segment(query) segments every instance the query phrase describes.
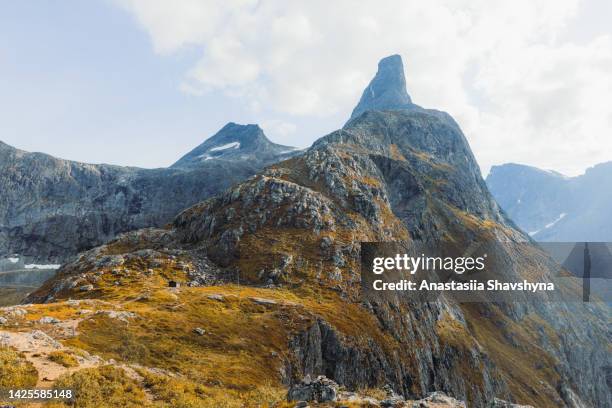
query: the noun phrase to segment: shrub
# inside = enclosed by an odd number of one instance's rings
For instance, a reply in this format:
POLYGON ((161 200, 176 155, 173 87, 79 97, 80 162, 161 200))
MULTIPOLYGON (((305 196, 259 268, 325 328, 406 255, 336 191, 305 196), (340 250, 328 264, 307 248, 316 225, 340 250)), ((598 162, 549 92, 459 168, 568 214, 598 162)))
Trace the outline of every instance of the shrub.
POLYGON ((54 351, 49 354, 48 358, 52 361, 61 365, 67 368, 73 367, 77 367, 79 365, 78 362, 74 356, 65 352, 61 351, 54 351))
POLYGON ((123 369, 117 368, 110 366, 102 366, 102 367, 83 369, 69 375, 65 375, 59 378, 53 386, 57 389, 72 389, 75 397, 72 406, 79 408, 116 407, 135 408, 149 405, 144 392, 144 391, 134 379, 128 377, 123 369))
POLYGON ((28 362, 23 354, 18 352, 11 348, 5 347, 0 347, 0 388, 31 388, 36 385, 38 378, 38 374, 32 363, 28 362))

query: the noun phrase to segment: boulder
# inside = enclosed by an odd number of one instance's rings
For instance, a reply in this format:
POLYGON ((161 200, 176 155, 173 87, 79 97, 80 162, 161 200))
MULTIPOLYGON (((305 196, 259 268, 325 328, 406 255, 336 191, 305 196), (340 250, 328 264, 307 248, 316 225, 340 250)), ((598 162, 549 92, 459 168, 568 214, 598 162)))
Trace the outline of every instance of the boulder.
POLYGON ((311 380, 310 376, 306 376, 300 383, 292 386, 289 391, 287 397, 288 401, 297 401, 320 402, 336 401, 338 394, 338 384, 324 376, 318 376, 315 380, 311 380))
POLYGON ((416 401, 412 401, 412 407, 417 408, 466 408, 465 402, 457 400, 456 399, 445 394, 444 392, 437 391, 432 393, 431 393, 425 398, 416 401))
POLYGON ((60 322, 61 321, 54 317, 52 317, 46 316, 41 318, 37 321, 41 324, 56 324, 60 322))
POLYGON ((497 398, 496 397, 490 406, 490 408, 533 408, 533 406, 529 405, 524 405, 516 404, 503 400, 497 398))
POLYGON ((263 298, 253 297, 248 298, 251 300, 255 303, 261 305, 274 305, 278 303, 275 300, 263 298))
POLYGON ((224 301, 225 299, 226 298, 222 295, 218 294, 212 294, 207 296, 208 299, 219 301, 224 301))

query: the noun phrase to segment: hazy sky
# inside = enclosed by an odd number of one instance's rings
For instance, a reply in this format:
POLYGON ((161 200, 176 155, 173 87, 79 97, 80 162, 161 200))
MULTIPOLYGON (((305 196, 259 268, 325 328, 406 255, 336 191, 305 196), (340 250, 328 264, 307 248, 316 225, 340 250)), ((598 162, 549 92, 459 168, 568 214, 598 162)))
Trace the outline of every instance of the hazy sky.
POLYGON ((259 123, 272 141, 303 147, 343 125, 375 70, 378 59, 395 52, 403 56, 409 93, 416 104, 448 111, 462 126, 485 175, 491 165, 510 161, 534 165, 573 175, 598 162, 612 160, 612 7, 610 0, 464 0, 394 1, 312 0, 301 2, 274 1, 146 0, 1 1, 0 5, 0 140, 25 150, 39 151, 74 160, 150 167, 167 166, 229 122, 259 123))

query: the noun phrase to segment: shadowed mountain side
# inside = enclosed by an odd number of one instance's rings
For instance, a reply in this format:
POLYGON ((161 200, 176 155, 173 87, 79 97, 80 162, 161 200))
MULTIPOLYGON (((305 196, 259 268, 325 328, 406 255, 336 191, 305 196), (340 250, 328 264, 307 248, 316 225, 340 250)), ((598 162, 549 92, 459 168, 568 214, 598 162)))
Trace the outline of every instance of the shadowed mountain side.
MULTIPOLYGON (((40 153, 29 153, 11 147, 0 142, 0 188, 3 192, 0 198, 0 256, 16 253, 44 262, 63 262, 80 252, 101 244, 123 232, 144 227, 162 226, 172 220, 178 212, 223 190, 235 183, 244 180, 265 166, 285 157, 297 151, 271 143, 257 126, 229 124, 220 133, 239 134, 245 149, 237 149, 238 155, 223 155, 224 140, 209 139, 205 144, 221 156, 208 160, 192 161, 184 167, 178 166, 167 169, 144 169, 98 164, 88 164, 59 159, 40 153)), ((189 155, 178 162, 189 161, 189 155)))
POLYGON ((493 167, 487 178, 487 183, 498 203, 516 223, 536 240, 546 242, 574 242, 578 241, 605 242, 612 242, 612 190, 606 186, 612 185, 612 161, 591 167, 582 175, 574 177, 566 177, 556 172, 543 170, 528 166, 511 163, 493 167))

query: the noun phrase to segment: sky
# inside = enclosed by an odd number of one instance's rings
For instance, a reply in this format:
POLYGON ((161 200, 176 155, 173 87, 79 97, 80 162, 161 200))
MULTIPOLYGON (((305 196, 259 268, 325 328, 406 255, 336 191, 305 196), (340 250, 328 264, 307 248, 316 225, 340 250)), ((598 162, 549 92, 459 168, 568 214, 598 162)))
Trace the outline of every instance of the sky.
POLYGON ((382 57, 397 53, 403 57, 408 91, 416 104, 449 112, 462 127, 485 176, 491 166, 513 161, 576 176, 595 163, 612 160, 612 4, 607 0, 465 0, 395 1, 312 0, 305 2, 238 0, 94 0, 30 1, 8 0, 0 3, 0 140, 24 150, 43 152, 71 160, 152 168, 168 166, 229 122, 258 123, 273 142, 302 147, 344 125, 382 57))

